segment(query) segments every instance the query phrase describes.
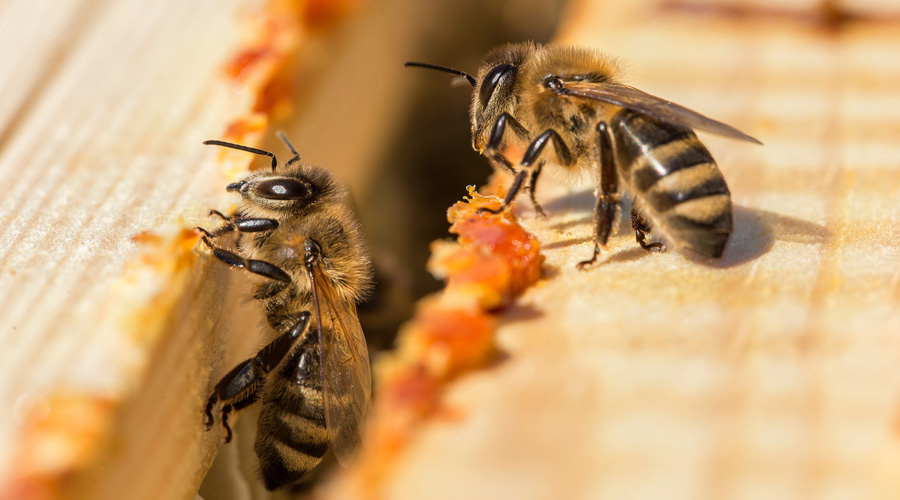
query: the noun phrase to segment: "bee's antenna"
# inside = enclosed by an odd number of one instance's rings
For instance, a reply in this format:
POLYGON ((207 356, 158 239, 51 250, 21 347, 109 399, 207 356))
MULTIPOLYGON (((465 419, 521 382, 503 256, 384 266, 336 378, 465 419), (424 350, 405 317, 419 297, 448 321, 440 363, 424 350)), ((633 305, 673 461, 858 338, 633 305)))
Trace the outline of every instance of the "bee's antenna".
POLYGON ((283 132, 280 129, 277 133, 278 137, 285 143, 290 150, 293 155, 291 159, 286 162, 285 167, 289 166, 294 163, 300 160, 299 154, 283 132))
POLYGON ((404 67, 418 67, 436 70, 461 76, 465 77, 468 82, 474 87, 476 86, 476 82, 474 78, 466 72, 459 70, 443 66, 427 63, 426 63, 408 61, 404 63, 404 67))
POLYGON ((217 140, 207 140, 202 143, 205 145, 215 145, 243 151, 270 157, 273 171, 276 169, 278 163, 274 153, 255 148, 217 140))

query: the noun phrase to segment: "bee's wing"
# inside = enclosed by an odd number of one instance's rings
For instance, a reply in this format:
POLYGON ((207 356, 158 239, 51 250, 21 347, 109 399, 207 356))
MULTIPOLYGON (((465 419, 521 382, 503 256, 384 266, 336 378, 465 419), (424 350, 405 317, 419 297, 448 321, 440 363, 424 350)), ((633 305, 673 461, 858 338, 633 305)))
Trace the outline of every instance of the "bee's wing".
POLYGON ((601 83, 581 81, 562 81, 561 94, 589 98, 617 105, 652 117, 664 122, 700 130, 735 139, 761 144, 758 140, 728 125, 712 119, 687 108, 629 86, 616 83, 601 83))
POLYGON ((326 428, 335 456, 342 465, 348 465, 360 443, 361 427, 368 412, 371 394, 371 375, 366 342, 357 317, 355 305, 346 303, 339 298, 321 263, 315 263, 311 271, 315 274, 316 301, 314 307, 321 312, 321 320, 331 324, 330 332, 319 323, 319 334, 321 353, 321 372, 326 428))

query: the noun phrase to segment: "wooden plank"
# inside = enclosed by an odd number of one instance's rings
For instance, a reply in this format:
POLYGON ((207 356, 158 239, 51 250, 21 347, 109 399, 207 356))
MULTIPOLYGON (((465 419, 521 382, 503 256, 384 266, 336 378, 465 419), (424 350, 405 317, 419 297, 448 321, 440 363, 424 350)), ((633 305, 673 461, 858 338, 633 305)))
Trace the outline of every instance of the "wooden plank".
POLYGON ((83 16, 92 11, 88 1, 34 2, 11 0, 0 6, 0 17, 7 20, 0 36, 0 46, 10 48, 8 55, 0 64, 0 91, 4 97, 0 107, 1 137, 5 137, 10 133, 16 118, 22 114, 35 96, 40 94, 42 88, 56 68, 54 63, 62 59, 75 34, 78 25, 84 21, 83 16), (27 48, 27 50, 10 50, 13 48, 27 48))
MULTIPOLYGON (((237 1, 221 2, 7 2, 0 20, 6 51, 19 55, 0 64, 6 98, 0 108, 0 180, 8 190, 0 203, 0 298, 5 306, 1 318, 0 404, 14 411, 0 413, 0 498, 120 498, 126 491, 129 498, 192 498, 218 444, 215 434, 202 432, 201 407, 213 367, 233 360, 225 355, 227 345, 256 344, 256 335, 242 335, 245 324, 215 321, 223 303, 224 271, 193 251, 196 236, 189 230, 211 206, 222 206, 226 178, 215 150, 200 146, 203 139, 222 137, 227 125, 258 111, 257 97, 270 76, 258 68, 252 81, 229 80, 224 70, 250 36, 239 28, 238 13, 252 26, 272 3, 237 1)), ((227 159, 233 172, 247 167, 250 158, 227 159)))

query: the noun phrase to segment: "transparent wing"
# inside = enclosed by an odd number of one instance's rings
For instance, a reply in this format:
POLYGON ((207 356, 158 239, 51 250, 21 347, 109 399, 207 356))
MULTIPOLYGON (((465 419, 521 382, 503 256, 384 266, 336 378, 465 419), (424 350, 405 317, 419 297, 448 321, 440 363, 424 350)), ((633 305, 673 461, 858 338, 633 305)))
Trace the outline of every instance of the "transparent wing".
POLYGON ((652 117, 664 122, 700 130, 735 139, 761 144, 758 140, 728 125, 712 119, 687 108, 629 86, 615 83, 601 83, 581 81, 562 81, 562 86, 558 92, 564 95, 568 95, 589 98, 617 105, 652 117))
POLYGON ((319 326, 319 336, 321 344, 321 377, 327 433, 337 459, 343 465, 348 465, 360 443, 361 427, 368 412, 371 394, 371 375, 366 343, 356 312, 355 305, 346 303, 339 298, 320 262, 316 262, 312 269, 316 286, 316 309, 321 312, 321 322, 319 326))

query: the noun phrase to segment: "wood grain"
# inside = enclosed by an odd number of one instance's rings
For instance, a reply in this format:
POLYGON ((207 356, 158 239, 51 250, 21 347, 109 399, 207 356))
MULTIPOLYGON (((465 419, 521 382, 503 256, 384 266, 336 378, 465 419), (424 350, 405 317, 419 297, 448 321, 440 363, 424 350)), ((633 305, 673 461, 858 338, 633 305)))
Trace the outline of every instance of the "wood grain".
MULTIPOLYGON (((0 498, 192 498, 218 443, 212 433, 202 434, 200 409, 213 368, 223 361, 220 341, 255 344, 256 340, 229 330, 239 325, 216 324, 216 312, 223 306, 210 283, 223 283, 225 273, 194 252, 195 235, 189 230, 211 206, 221 206, 225 177, 214 150, 200 146, 204 139, 221 136, 229 123, 253 111, 259 89, 252 84, 238 85, 224 77, 224 66, 243 44, 237 16, 251 17, 265 4, 248 2, 26 1, 11 0, 0 5, 0 31, 8 56, 0 64, 0 88, 5 96, 0 106, 0 180, 6 189, 0 205, 0 299, 4 305, 0 318, 0 407, 0 498)), ((249 159, 237 159, 245 169, 249 159)))

